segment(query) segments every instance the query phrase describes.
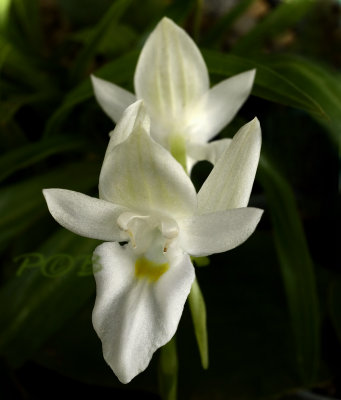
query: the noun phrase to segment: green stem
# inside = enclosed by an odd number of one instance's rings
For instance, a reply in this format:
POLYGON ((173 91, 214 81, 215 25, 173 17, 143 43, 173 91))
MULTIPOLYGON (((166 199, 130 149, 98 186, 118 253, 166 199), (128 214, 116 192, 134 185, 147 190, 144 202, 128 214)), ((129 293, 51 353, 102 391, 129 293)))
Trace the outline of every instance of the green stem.
POLYGON ((160 394, 163 400, 177 400, 177 383, 178 365, 178 361, 175 336, 167 344, 160 349, 160 356, 159 360, 158 373, 160 394))
MULTIPOLYGON (((206 312, 205 302, 197 280, 195 279, 190 292, 188 299, 193 321, 194 329, 203 368, 208 369, 208 344, 207 335, 206 312)), ((169 145, 172 156, 183 166, 184 170, 188 173, 186 163, 186 143, 183 135, 174 134, 170 136, 169 145)), ((207 265, 207 258, 204 257, 202 265, 207 265)), ((200 258, 196 258, 195 261, 200 263, 200 258)))
POLYGON ((208 366, 209 360, 208 353, 208 342, 207 331, 206 312, 206 308, 203 296, 196 278, 192 286, 188 300, 192 316, 193 324, 201 359, 202 367, 207 370, 208 366))

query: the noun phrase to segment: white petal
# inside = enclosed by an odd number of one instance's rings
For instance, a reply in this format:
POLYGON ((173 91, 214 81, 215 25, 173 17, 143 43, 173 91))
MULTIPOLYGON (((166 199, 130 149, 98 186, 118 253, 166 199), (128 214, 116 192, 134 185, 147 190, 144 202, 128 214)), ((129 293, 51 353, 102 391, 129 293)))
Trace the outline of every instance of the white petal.
POLYGON ((154 141, 142 128, 137 128, 126 141, 115 147, 107 157, 106 162, 107 167, 101 171, 100 180, 100 189, 101 197, 116 204, 120 204, 143 215, 149 215, 153 211, 173 217, 193 214, 196 208, 196 191, 191 181, 179 163, 172 157, 168 151, 154 141))
POLYGON ((197 46, 185 31, 168 18, 163 18, 150 35, 143 48, 137 64, 134 81, 137 98, 142 98, 146 103, 148 111, 153 122, 152 126, 154 133, 161 135, 163 130, 168 131, 163 133, 170 133, 181 134, 181 132, 174 132, 173 130, 185 123, 190 106, 200 98, 209 88, 209 81, 208 72, 202 56, 197 46), (158 126, 155 132, 154 125, 158 126))
POLYGON ((175 252, 169 261, 169 269, 155 282, 150 282, 146 278, 136 277, 135 272, 136 257, 128 244, 122 247, 115 243, 105 243, 96 248, 94 255, 95 259, 95 264, 101 267, 95 274, 97 292, 95 306, 93 312, 93 325, 102 342, 104 358, 122 383, 127 383, 147 367, 154 352, 169 341, 175 333, 188 295, 195 276, 189 256, 179 252, 175 252))
POLYGON ((227 148, 231 144, 232 139, 225 138, 208 143, 188 143, 187 148, 187 170, 189 173, 196 162, 206 160, 210 162, 214 165, 222 154, 227 148))
MULTIPOLYGON (((107 168, 111 170, 110 160, 107 159, 108 156, 115 147, 119 144, 123 142, 127 139, 134 129, 138 129, 143 128, 148 134, 150 129, 150 119, 146 112, 144 104, 142 100, 138 100, 129 106, 124 112, 122 117, 117 124, 114 130, 110 134, 110 138, 109 142, 103 162, 101 171, 102 175, 107 168)), ((102 194, 100 189, 99 196, 102 199, 102 194)))
POLYGON ((248 203, 254 180, 259 160, 261 144, 261 131, 258 119, 256 118, 242 127, 234 137, 231 143, 221 156, 213 169, 201 188, 198 194, 198 209, 200 214, 230 209, 246 207, 248 203))
MULTIPOLYGON (((255 70, 251 70, 239 74, 223 81, 216 85, 207 92, 202 101, 205 108, 199 117, 197 130, 200 131, 200 139, 204 141, 208 141, 218 134, 234 117, 250 94, 255 76, 255 70)), ((199 131, 197 136, 199 137, 199 131)))
POLYGON ((204 256, 216 253, 224 252, 232 249, 244 242, 254 231, 261 217, 263 210, 248 207, 246 208, 235 209, 191 217, 178 221, 180 230, 179 239, 179 245, 189 254, 195 256, 204 256))
POLYGON ((67 229, 79 235, 91 238, 110 241, 121 240, 121 231, 116 222, 119 215, 125 210, 124 207, 114 205, 114 204, 73 191, 61 189, 44 189, 43 192, 50 212, 54 219, 61 225, 67 229))
POLYGON ((121 117, 125 109, 137 99, 133 94, 126 90, 114 84, 100 78, 91 75, 91 79, 96 99, 105 113, 116 123, 121 117))

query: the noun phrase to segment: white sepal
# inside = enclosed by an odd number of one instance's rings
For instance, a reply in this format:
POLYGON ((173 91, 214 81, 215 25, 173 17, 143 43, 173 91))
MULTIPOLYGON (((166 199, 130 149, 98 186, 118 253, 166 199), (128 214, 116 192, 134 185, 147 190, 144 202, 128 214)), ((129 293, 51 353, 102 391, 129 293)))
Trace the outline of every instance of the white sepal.
POLYGON ((259 122, 257 118, 244 125, 237 133, 230 144, 218 160, 210 174, 202 186, 198 194, 198 209, 199 213, 203 214, 235 208, 241 208, 247 206, 251 192, 259 160, 261 144, 261 131, 259 122))
POLYGON ((121 117, 125 109, 136 100, 135 95, 120 87, 112 83, 97 77, 91 74, 91 80, 94 90, 95 96, 98 102, 106 114, 116 123, 121 117))
POLYGON ((254 231, 264 211, 259 209, 246 207, 247 208, 234 209, 213 213, 194 216, 178 221, 179 227, 179 243, 183 250, 193 256, 201 257, 230 250, 242 244, 254 231))
POLYGON ((119 215, 124 212, 125 208, 100 199, 94 198, 81 193, 63 189, 44 189, 43 192, 45 198, 50 212, 54 219, 61 225, 67 229, 79 235, 91 238, 110 241, 121 240, 121 231, 116 222, 119 215))
POLYGON ((137 97, 144 100, 154 125, 154 120, 159 134, 169 133, 176 134, 182 133, 173 130, 182 127, 180 123, 185 123, 187 115, 192 105, 209 89, 209 79, 206 65, 198 48, 186 32, 165 16, 159 23, 148 38, 140 54, 135 73, 134 84, 137 97))
POLYGON ((200 139, 203 141, 207 141, 211 139, 219 133, 234 117, 249 96, 253 85, 256 70, 249 70, 222 81, 211 88, 200 101, 204 107, 201 113, 197 117, 198 131, 200 128, 200 139))

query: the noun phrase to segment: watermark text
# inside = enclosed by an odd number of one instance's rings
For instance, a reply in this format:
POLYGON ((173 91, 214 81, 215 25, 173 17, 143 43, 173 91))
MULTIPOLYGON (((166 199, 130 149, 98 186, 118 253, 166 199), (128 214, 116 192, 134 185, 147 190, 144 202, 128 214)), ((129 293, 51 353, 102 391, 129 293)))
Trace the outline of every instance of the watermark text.
POLYGON ((22 254, 14 258, 13 261, 18 264, 18 268, 16 274, 19 277, 30 271, 39 271, 44 276, 48 278, 56 278, 73 272, 80 277, 87 277, 100 270, 101 268, 94 255, 85 254, 76 256, 68 254, 61 253, 47 256, 41 253, 35 252, 29 253, 22 254))

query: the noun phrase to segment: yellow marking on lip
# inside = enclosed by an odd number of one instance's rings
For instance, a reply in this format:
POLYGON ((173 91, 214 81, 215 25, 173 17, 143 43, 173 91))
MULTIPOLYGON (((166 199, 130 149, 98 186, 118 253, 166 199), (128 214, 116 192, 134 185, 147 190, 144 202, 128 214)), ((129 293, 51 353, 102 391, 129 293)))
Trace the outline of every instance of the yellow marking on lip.
POLYGON ((169 269, 169 265, 168 263, 158 264, 143 257, 137 259, 135 265, 135 277, 139 279, 142 278, 148 279, 151 282, 155 282, 169 269))

